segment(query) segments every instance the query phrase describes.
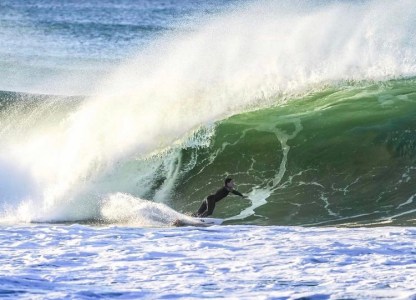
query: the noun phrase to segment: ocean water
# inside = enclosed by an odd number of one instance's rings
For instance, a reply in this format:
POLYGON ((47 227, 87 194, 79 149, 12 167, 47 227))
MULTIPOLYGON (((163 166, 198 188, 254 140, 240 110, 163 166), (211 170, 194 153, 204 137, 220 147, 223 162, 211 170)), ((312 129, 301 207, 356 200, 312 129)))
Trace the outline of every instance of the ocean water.
POLYGON ((228 226, 170 228, 102 227, 75 225, 38 225, 34 227, 26 225, 3 227, 1 233, 1 241, 9 241, 0 245, 0 258, 3 273, 0 280, 0 297, 15 299, 200 299, 368 299, 415 299, 415 238, 416 232, 414 228, 393 227, 348 229, 315 227, 253 226, 242 225, 228 226))
POLYGON ((416 38, 414 34, 416 7, 413 1, 161 1, 105 1, 3 0, 0 4, 0 256, 0 296, 15 299, 165 298, 292 299, 416 299, 415 245, 416 199, 416 38), (224 218, 224 226, 173 228, 175 219, 188 221, 205 197, 219 188, 226 176, 232 176, 246 199, 230 196, 217 204, 213 217, 224 218))

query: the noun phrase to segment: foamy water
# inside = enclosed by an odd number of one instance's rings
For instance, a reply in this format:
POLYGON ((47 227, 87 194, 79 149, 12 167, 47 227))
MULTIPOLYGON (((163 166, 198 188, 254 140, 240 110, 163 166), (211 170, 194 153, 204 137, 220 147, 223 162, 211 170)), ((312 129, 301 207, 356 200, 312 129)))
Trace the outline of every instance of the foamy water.
POLYGON ((96 227, 76 225, 38 225, 34 226, 2 226, 0 234, 0 261, 2 268, 0 279, 0 296, 12 299, 61 299, 65 298, 88 299, 94 298, 115 299, 199 299, 204 298, 251 299, 416 299, 416 265, 415 256, 416 232, 414 228, 395 228, 391 227, 362 229, 240 226, 216 226, 202 229, 190 227, 183 228, 96 227))

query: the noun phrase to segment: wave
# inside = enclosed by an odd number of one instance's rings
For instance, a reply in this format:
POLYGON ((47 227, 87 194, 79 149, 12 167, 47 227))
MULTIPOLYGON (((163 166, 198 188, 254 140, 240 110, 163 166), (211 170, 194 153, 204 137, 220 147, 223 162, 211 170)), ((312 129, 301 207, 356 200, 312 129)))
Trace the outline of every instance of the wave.
POLYGON ((414 182, 416 153, 416 128, 415 123, 416 97, 413 79, 360 86, 348 86, 316 92, 292 101, 283 107, 274 107, 237 115, 219 123, 209 147, 183 149, 180 154, 179 165, 184 169, 174 193, 176 208, 187 207, 191 210, 197 207, 195 200, 209 194, 228 175, 234 176, 239 183, 239 189, 250 195, 250 201, 226 200, 218 210, 217 216, 257 224, 325 225, 336 224, 414 224, 416 211, 414 182))
POLYGON ((0 127, 1 144, 0 161, 8 180, 2 180, 3 215, 13 215, 25 220, 62 220, 99 218, 102 212, 100 200, 117 191, 166 203, 181 211, 191 210, 227 174, 233 174, 240 183, 240 188, 250 195, 251 204, 229 202, 217 215, 262 224, 322 224, 362 221, 366 223, 388 218, 410 221, 414 205, 411 190, 413 144, 407 141, 413 134, 411 113, 414 101, 411 76, 415 75, 415 38, 412 32, 416 7, 411 1, 374 1, 353 3, 291 2, 279 1, 250 4, 202 22, 196 31, 170 34, 121 67, 96 90, 93 96, 78 101, 67 101, 54 97, 29 102, 14 100, 2 110, 0 127), (352 148, 356 144, 364 144, 363 148, 352 148))

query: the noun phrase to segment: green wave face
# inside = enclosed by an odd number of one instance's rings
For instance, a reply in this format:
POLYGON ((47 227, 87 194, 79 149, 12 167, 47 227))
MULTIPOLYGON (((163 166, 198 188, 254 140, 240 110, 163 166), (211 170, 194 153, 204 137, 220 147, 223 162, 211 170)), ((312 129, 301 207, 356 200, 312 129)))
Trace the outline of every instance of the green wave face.
POLYGON ((181 153, 181 177, 175 189, 175 207, 191 211, 196 209, 203 198, 220 186, 227 175, 234 177, 240 191, 249 195, 250 200, 241 200, 237 197, 229 197, 218 203, 214 216, 225 218, 233 216, 228 223, 281 224, 299 225, 382 224, 402 225, 415 223, 416 203, 413 198, 416 194, 416 89, 415 80, 398 80, 380 84, 331 88, 290 101, 285 106, 264 109, 235 116, 219 123, 209 147, 196 149, 192 148, 183 149, 181 153))
MULTIPOLYGON (((221 186, 226 176, 234 177, 239 191, 249 196, 249 200, 230 195, 218 203, 213 216, 227 219, 225 224, 304 225, 414 225, 416 217, 416 164, 416 79, 403 79, 371 84, 353 84, 327 88, 296 99, 287 99, 286 104, 239 114, 218 122, 213 131, 208 126, 192 137, 188 147, 172 145, 172 149, 144 159, 135 153, 117 162, 109 169, 99 169, 98 177, 93 174, 84 178, 82 185, 74 185, 67 196, 57 204, 66 214, 58 220, 98 219, 102 196, 119 192, 158 202, 164 202, 181 212, 193 212, 198 208, 202 200, 221 186)), ((1 143, 6 144, 44 134, 44 130, 57 127, 77 110, 83 99, 59 99, 2 93, 0 114, 1 124, 1 143)), ((39 189, 28 172, 17 168, 15 161, 2 159, 6 168, 1 175, 6 181, 6 190, 1 193, 0 204, 19 206, 24 199, 34 197, 39 189)), ((45 215, 46 221, 52 217, 45 215)))

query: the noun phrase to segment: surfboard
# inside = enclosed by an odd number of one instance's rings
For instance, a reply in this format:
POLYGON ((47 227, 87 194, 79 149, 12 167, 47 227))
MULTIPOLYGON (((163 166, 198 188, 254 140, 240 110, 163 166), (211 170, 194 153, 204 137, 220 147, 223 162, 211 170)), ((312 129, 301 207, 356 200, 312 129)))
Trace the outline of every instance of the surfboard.
POLYGON ((205 224, 210 225, 221 225, 223 223, 224 219, 216 218, 194 218, 194 219, 199 221, 205 224))
POLYGON ((173 222, 172 225, 177 227, 186 226, 195 226, 206 227, 216 225, 220 225, 222 224, 224 220, 223 219, 215 218, 202 218, 192 217, 191 220, 182 219, 178 219, 173 222))

